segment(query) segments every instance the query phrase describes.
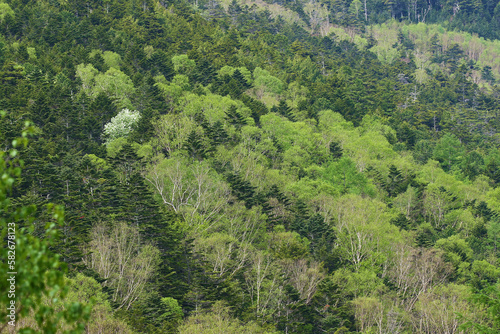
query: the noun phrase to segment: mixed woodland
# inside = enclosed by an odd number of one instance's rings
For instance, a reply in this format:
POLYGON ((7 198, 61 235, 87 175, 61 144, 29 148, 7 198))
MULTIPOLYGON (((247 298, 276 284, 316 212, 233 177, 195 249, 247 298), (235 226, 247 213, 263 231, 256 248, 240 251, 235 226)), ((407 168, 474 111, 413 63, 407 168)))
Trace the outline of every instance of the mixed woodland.
MULTIPOLYGON (((1 0, 0 5, 0 175, 1 239, 7 241, 7 223, 17 223, 18 319, 16 328, 0 325, 0 332, 51 333, 332 333, 499 333, 500 329, 500 61, 500 4, 495 0, 207 0, 1 0)), ((7 253, 2 248, 1 272, 7 272, 7 253)))

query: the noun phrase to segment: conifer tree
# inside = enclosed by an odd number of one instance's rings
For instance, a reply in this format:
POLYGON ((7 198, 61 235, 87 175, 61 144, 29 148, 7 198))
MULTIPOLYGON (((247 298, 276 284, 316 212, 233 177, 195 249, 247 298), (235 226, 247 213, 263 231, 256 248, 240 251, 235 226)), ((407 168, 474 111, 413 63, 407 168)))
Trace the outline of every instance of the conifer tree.
POLYGON ((237 111, 236 106, 232 105, 231 105, 225 114, 226 114, 225 118, 230 124, 235 126, 239 130, 242 126, 246 125, 246 121, 241 114, 237 111))
POLYGON ((343 150, 339 143, 334 141, 332 141, 329 146, 329 148, 330 156, 335 160, 337 160, 341 158, 343 154, 343 150))
POLYGON ((216 71, 214 67, 213 66, 206 58, 202 57, 202 58, 197 60, 194 75, 195 81, 200 83, 205 86, 209 84, 214 80, 216 71))
POLYGON ((277 108, 278 113, 293 122, 295 121, 295 117, 293 114, 291 109, 287 104, 285 100, 281 100, 277 108))
POLYGON ((216 146, 221 145, 226 143, 229 137, 223 126, 223 123, 220 121, 216 121, 210 128, 210 132, 209 137, 211 141, 211 145, 212 145, 214 149, 216 146))
POLYGON ((227 173, 227 180, 231 186, 232 192, 236 197, 239 201, 244 201, 247 208, 251 208, 255 203, 255 188, 251 185, 249 181, 243 180, 239 174, 234 172, 227 173))
POLYGON ((485 175, 489 177, 495 185, 499 183, 500 183, 500 167, 494 159, 492 159, 487 165, 485 169, 485 175))
POLYGON ((200 137, 197 132, 195 130, 191 131, 185 143, 184 144, 184 149, 186 150, 189 157, 195 159, 199 161, 203 160, 206 157, 207 151, 200 137))
POLYGON ((250 86, 247 81, 242 74, 239 69, 236 69, 233 74, 232 77, 236 82, 242 91, 246 90, 246 89, 250 88, 250 86))
POLYGON ((406 190, 405 184, 405 180, 401 173, 397 168, 396 166, 392 165, 389 168, 389 172, 388 174, 387 181, 385 184, 385 189, 388 193, 389 197, 393 197, 397 195, 403 191, 406 190))

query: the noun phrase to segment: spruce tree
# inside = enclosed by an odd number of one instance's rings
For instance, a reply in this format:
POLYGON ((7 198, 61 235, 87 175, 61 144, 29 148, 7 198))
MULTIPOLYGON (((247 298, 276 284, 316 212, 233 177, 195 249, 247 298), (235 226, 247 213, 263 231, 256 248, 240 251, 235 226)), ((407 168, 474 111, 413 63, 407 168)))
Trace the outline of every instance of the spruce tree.
POLYGON ((202 58, 196 59, 197 66, 196 64, 196 66, 193 75, 194 82, 198 82, 205 86, 209 84, 214 80, 216 73, 215 69, 212 65, 205 57, 200 57, 202 58))
POLYGON ((388 192, 389 197, 393 197, 406 190, 405 185, 405 180, 401 173, 397 168, 396 166, 392 165, 389 168, 389 172, 387 178, 387 180, 384 185, 384 189, 388 192))
POLYGON ((207 150, 204 146, 200 137, 194 129, 193 131, 191 131, 185 143, 184 144, 184 149, 186 150, 189 157, 195 159, 199 161, 203 160, 206 156, 207 154, 207 150))
POLYGON ((249 209, 255 204, 255 188, 251 185, 249 181, 242 179, 240 175, 236 172, 231 172, 227 174, 226 178, 230 185, 232 190, 233 195, 239 200, 245 202, 245 206, 249 209))
POLYGON ((226 114, 225 118, 227 122, 239 129, 243 126, 246 125, 246 121, 242 115, 237 111, 236 106, 232 105, 231 105, 225 114, 226 114))
POLYGON ((489 177, 494 185, 499 184, 500 182, 500 166, 496 161, 492 159, 487 165, 485 169, 485 175, 489 177))
POLYGON ((221 121, 217 121, 211 126, 210 130, 210 134, 209 137, 211 141, 211 145, 213 146, 214 150, 216 146, 221 145, 226 143, 229 137, 223 126, 223 124, 221 121))
POLYGON ((250 88, 250 86, 247 81, 242 74, 239 69, 236 69, 233 74, 232 77, 238 85, 242 91, 246 90, 246 89, 250 88))
POLYGON ((294 114, 293 116, 292 110, 287 104, 285 100, 281 100, 277 108, 278 113, 293 122, 296 120, 294 114))
POLYGON ((335 160, 337 160, 341 158, 343 154, 343 150, 341 146, 338 142, 332 141, 329 146, 329 148, 330 156, 335 160))

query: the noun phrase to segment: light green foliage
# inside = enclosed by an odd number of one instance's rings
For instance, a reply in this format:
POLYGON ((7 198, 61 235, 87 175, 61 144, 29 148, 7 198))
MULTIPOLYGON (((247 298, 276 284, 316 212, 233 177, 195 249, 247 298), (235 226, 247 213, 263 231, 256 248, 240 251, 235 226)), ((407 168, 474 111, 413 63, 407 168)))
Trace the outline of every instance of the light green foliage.
POLYGON ((19 207, 12 207, 10 196, 14 184, 21 174, 22 163, 18 155, 18 149, 27 145, 26 136, 34 130, 26 127, 22 137, 13 140, 7 149, 0 151, 0 209, 3 213, 0 217, 1 237, 7 247, 2 247, 2 261, 0 261, 0 273, 15 272, 15 296, 9 296, 10 284, 5 275, 0 282, 0 290, 4 292, 0 296, 0 303, 5 306, 0 310, 0 315, 3 320, 0 326, 0 332, 10 326, 7 322, 15 319, 8 319, 7 307, 11 305, 11 301, 15 300, 15 306, 13 310, 19 333, 33 333, 38 330, 44 333, 55 333, 61 320, 68 324, 68 333, 82 333, 91 308, 83 305, 80 301, 66 304, 59 309, 42 303, 43 300, 55 300, 57 294, 66 295, 67 289, 63 274, 65 267, 57 255, 52 254, 49 249, 53 246, 58 234, 57 227, 63 224, 64 214, 61 207, 52 205, 48 207, 51 220, 47 222, 41 240, 33 235, 34 229, 33 225, 27 228, 21 226, 21 221, 26 220, 31 221, 30 217, 36 209, 34 205, 19 207), (24 323, 23 319, 28 317, 32 314, 36 314, 34 323, 24 323), (8 268, 11 254, 15 254, 15 263, 11 262, 12 268, 8 268))
POLYGON ((303 238, 295 232, 286 232, 282 224, 275 227, 274 233, 270 237, 269 244, 272 251, 274 257, 280 259, 299 259, 304 258, 308 254, 308 250, 309 242, 305 237, 303 238))
POLYGON ((29 59, 34 60, 36 60, 37 59, 36 50, 34 47, 27 47, 27 52, 29 56, 29 59))
POLYGON ((227 75, 232 76, 236 70, 239 70, 247 82, 248 84, 252 84, 253 80, 252 77, 252 73, 245 67, 234 67, 226 65, 219 70, 218 73, 221 76, 227 75))
POLYGON ((233 100, 228 96, 223 96, 211 94, 199 96, 195 94, 187 94, 182 97, 179 103, 182 107, 184 116, 193 117, 198 113, 202 113, 208 122, 212 124, 217 121, 225 122, 226 113, 231 106, 235 106, 240 114, 248 119, 251 114, 250 110, 240 101, 233 100))
POLYGON ((282 81, 274 76, 271 75, 269 71, 256 67, 253 73, 254 79, 254 85, 257 90, 261 90, 263 92, 270 93, 279 94, 284 90, 284 85, 282 81))
POLYGON ((500 186, 496 188, 491 190, 487 193, 487 202, 489 207, 497 213, 500 213, 500 186))
POLYGON ((328 110, 320 112, 318 128, 322 131, 322 135, 329 139, 328 146, 331 141, 340 142, 345 154, 355 162, 358 171, 362 172, 369 166, 384 170, 388 168, 391 163, 397 166, 404 165, 408 165, 411 161, 398 155, 387 140, 384 134, 395 132, 390 127, 381 124, 381 122, 375 118, 366 116, 363 120, 362 126, 357 128, 353 127, 352 123, 346 122, 340 114, 328 110))
POLYGON ((234 236, 218 233, 213 233, 206 237, 198 239, 195 244, 195 249, 204 259, 208 263, 213 274, 225 279, 229 279, 239 272, 246 265, 250 258, 249 253, 252 246, 247 243, 241 244, 234 236))
POLYGON ((471 274, 482 284, 488 285, 496 283, 498 281, 498 277, 500 277, 500 269, 496 267, 488 262, 484 260, 477 260, 472 263, 471 274))
MULTIPOLYGON (((451 43, 457 43, 460 48, 464 50, 465 55, 482 66, 488 65, 494 69, 496 75, 498 76, 500 68, 497 57, 493 56, 500 50, 500 43, 496 40, 489 40, 479 36, 461 31, 448 31, 442 25, 436 24, 426 24, 421 22, 417 24, 403 24, 394 20, 378 25, 371 26, 371 30, 378 43, 370 50, 378 55, 379 60, 389 63, 395 60, 398 55, 398 50, 392 47, 397 41, 397 35, 399 30, 410 39, 415 45, 416 50, 425 57, 429 58, 431 55, 431 37, 435 35, 444 52, 451 43)), ((417 65, 417 71, 421 72, 424 67, 417 65)))
POLYGON ((415 305, 415 309, 413 315, 415 320, 420 318, 422 326, 415 322, 413 330, 418 331, 422 328, 424 333, 441 333, 445 332, 447 328, 457 328, 461 322, 456 314, 466 314, 471 319, 482 322, 483 318, 482 312, 473 308, 472 304, 468 301, 471 295, 470 288, 463 285, 450 284, 437 286, 419 296, 418 302, 415 305))
POLYGON ((444 224, 451 227, 456 229, 456 231, 460 231, 465 236, 469 235, 475 227, 479 225, 481 220, 474 216, 470 210, 466 209, 456 209, 458 210, 453 210, 445 214, 444 220, 444 224))
POLYGON ((395 226, 389 223, 392 217, 383 203, 373 200, 355 195, 346 195, 336 200, 332 208, 332 214, 335 220, 334 230, 336 230, 338 251, 343 260, 352 264, 355 270, 359 270, 363 263, 381 263, 391 256, 392 249, 392 245, 403 242, 403 236, 395 226))
POLYGON ((354 127, 352 123, 345 120, 341 114, 334 112, 330 110, 324 110, 319 113, 319 120, 318 129, 322 132, 331 134, 339 132, 342 133, 348 133, 354 130, 354 127))
POLYGON ((242 323, 238 320, 232 317, 229 313, 229 308, 225 307, 223 303, 219 301, 214 304, 209 312, 204 312, 193 315, 185 320, 185 321, 179 328, 179 334, 190 334, 194 333, 203 334, 217 334, 221 333, 228 334, 269 334, 276 333, 273 331, 267 331, 254 322, 242 323))
MULTIPOLYGON (((305 87, 299 84, 299 83, 295 81, 291 83, 290 83, 287 90, 286 91, 286 95, 290 102, 291 107, 293 108, 297 108, 299 102, 303 101, 306 97, 309 92, 309 90, 305 87)), ((305 118, 305 114, 304 117, 302 118, 305 118)))
POLYGON ((157 144, 168 152, 170 155, 179 150, 182 149, 190 133, 195 129, 197 133, 202 131, 193 119, 182 115, 174 114, 168 114, 162 116, 155 124, 157 136, 157 144))
POLYGON ((273 113, 269 113, 261 117, 262 131, 269 136, 274 136, 283 148, 284 152, 291 150, 287 155, 288 159, 284 159, 290 163, 295 162, 296 166, 307 167, 306 162, 310 162, 312 154, 317 159, 326 154, 326 149, 320 148, 321 134, 317 133, 312 125, 305 122, 292 122, 280 116, 273 113), (295 152, 300 153, 300 155, 294 157, 295 152))
POLYGON ((175 106, 179 101, 184 92, 190 89, 189 79, 186 75, 180 74, 175 76, 169 84, 163 76, 155 77, 156 82, 156 86, 161 90, 162 94, 171 110, 173 110, 175 106))
POLYGON ((102 55, 102 56, 104 60, 105 64, 111 68, 120 69, 121 61, 122 63, 121 57, 120 55, 114 52, 110 51, 104 51, 102 55))
POLYGON ((487 320, 472 316, 465 312, 459 314, 460 319, 468 320, 460 326, 460 329, 465 329, 474 328, 474 330, 481 334, 495 334, 499 332, 500 328, 500 284, 497 284, 482 291, 472 295, 472 301, 480 307, 485 309, 484 313, 487 315, 487 320))
POLYGON ((116 103, 118 107, 125 108, 131 108, 131 104, 130 99, 135 89, 131 80, 126 74, 117 69, 112 67, 104 73, 101 73, 90 64, 87 65, 81 64, 77 66, 76 75, 82 81, 82 91, 86 94, 95 98, 102 92, 108 95, 116 103))
POLYGON ((112 300, 118 305, 118 309, 123 308, 127 310, 137 301, 144 300, 146 293, 145 287, 155 274, 157 270, 160 258, 159 250, 155 247, 149 244, 142 243, 139 233, 138 228, 130 226, 123 222, 119 222, 112 229, 103 224, 95 225, 90 232, 91 240, 87 248, 87 254, 83 260, 86 265, 98 273, 100 277, 106 280, 105 286, 112 288, 113 292, 111 296, 112 300))
POLYGON ((357 329, 362 333, 391 333, 400 329, 404 320, 408 318, 405 310, 388 298, 380 297, 358 297, 351 302, 354 309, 357 329))
POLYGON ((124 145, 128 143, 128 139, 124 137, 120 137, 106 143, 106 151, 108 156, 113 158, 116 157, 117 153, 122 149, 124 145))
POLYGON ((432 183, 427 186, 424 195, 424 214, 427 219, 427 221, 431 222, 434 227, 439 229, 444 227, 444 219, 447 212, 451 209, 452 201, 452 195, 444 190, 440 187, 433 183, 432 183))
POLYGON ((195 61, 191 59, 189 59, 187 55, 178 55, 180 56, 176 56, 172 57, 172 62, 174 66, 174 70, 179 74, 189 75, 194 69, 196 65, 195 61))
POLYGON ((133 130, 135 125, 140 121, 141 115, 138 111, 132 111, 128 109, 122 109, 118 114, 118 115, 112 118, 111 121, 104 126, 104 135, 107 139, 107 143, 110 143, 116 139, 121 138, 126 138, 133 130))
POLYGON ((417 174, 419 182, 432 183, 427 187, 427 191, 432 192, 442 187, 446 190, 447 193, 456 199, 460 204, 465 204, 467 200, 471 200, 475 198, 480 201, 485 201, 489 194, 490 186, 484 183, 484 178, 478 178, 472 183, 466 183, 447 173, 440 168, 440 164, 436 161, 430 160, 425 165, 417 171, 417 174))
POLYGON ((350 295, 354 296, 354 298, 362 296, 376 296, 384 291, 385 287, 382 280, 378 277, 376 273, 368 269, 363 268, 356 272, 353 272, 345 268, 340 269, 335 271, 331 277, 332 282, 337 285, 344 296, 350 295))
MULTIPOLYGON (((65 306, 72 303, 84 303, 92 305, 92 311, 86 327, 86 332, 117 332, 127 334, 133 333, 129 326, 122 320, 117 319, 113 317, 113 310, 108 300, 108 296, 102 290, 102 286, 94 279, 78 273, 75 278, 69 278, 65 277, 65 283, 68 288, 68 293, 63 296, 59 293, 54 296, 50 301, 47 297, 42 304, 52 307, 56 310, 64 310, 65 306)), ((63 332, 71 329, 71 325, 62 320, 59 326, 59 332, 63 332)), ((30 322, 34 322, 35 316, 33 314, 30 322)))
POLYGON ((444 259, 449 262, 453 264, 459 273, 459 274, 469 266, 469 264, 464 262, 470 262, 473 252, 472 250, 465 240, 460 238, 457 234, 445 239, 441 239, 436 242, 436 248, 442 249, 445 253, 444 254, 444 259))
POLYGON ((92 94, 91 93, 92 88, 94 84, 94 80, 95 76, 100 72, 91 64, 86 65, 84 64, 79 64, 76 68, 76 76, 81 80, 82 84, 82 88, 84 92, 88 95, 92 94))
POLYGON ((173 298, 168 297, 161 298, 162 313, 158 319, 162 321, 167 321, 175 323, 179 323, 182 321, 183 315, 182 309, 179 305, 177 300, 173 298))
POLYGON ((336 196, 340 195, 340 189, 336 187, 330 182, 328 182, 323 179, 312 179, 308 177, 304 177, 300 179, 300 180, 286 184, 285 189, 290 193, 302 200, 308 201, 315 200, 319 198, 322 198, 326 195, 336 196))
POLYGON ((464 158, 465 150, 463 146, 460 142, 454 135, 446 134, 439 141, 435 147, 433 154, 433 158, 440 162, 443 169, 447 170, 451 170, 454 166, 458 165, 463 158, 464 158))
POLYGON ((100 158, 93 154, 88 154, 84 156, 87 157, 88 157, 94 167, 99 171, 105 170, 107 168, 107 164, 105 159, 100 158))
POLYGON ((9 5, 10 4, 4 3, 0 3, 0 22, 3 22, 6 16, 8 16, 8 15, 13 17, 15 13, 9 5))
POLYGON ((153 157, 154 153, 153 148, 153 146, 149 144, 145 144, 141 145, 140 145, 137 144, 132 146, 137 149, 136 153, 140 158, 144 158, 148 159, 153 157))
POLYGON ((95 76, 95 84, 92 90, 92 94, 95 99, 101 92, 105 93, 114 100, 118 107, 125 108, 131 108, 131 104, 130 99, 135 89, 131 80, 126 74, 115 68, 111 68, 104 74, 101 73, 95 76))
POLYGON ((403 214, 408 218, 410 218, 411 214, 418 204, 418 197, 417 190, 409 185, 407 189, 404 193, 399 194, 393 201, 393 206, 399 210, 403 214))
POLYGON ((174 158, 166 159, 162 157, 156 157, 146 171, 145 177, 155 189, 160 197, 164 205, 183 216, 187 224, 192 227, 193 232, 202 232, 212 228, 216 222, 215 218, 220 211, 226 207, 230 192, 226 183, 222 181, 221 177, 211 169, 206 161, 191 161, 179 155, 174 158))
POLYGON ((349 158, 343 157, 337 161, 331 161, 325 168, 322 175, 322 178, 333 184, 343 194, 347 193, 362 194, 373 196, 375 193, 375 188, 368 180, 365 176, 357 171, 355 163, 349 158))

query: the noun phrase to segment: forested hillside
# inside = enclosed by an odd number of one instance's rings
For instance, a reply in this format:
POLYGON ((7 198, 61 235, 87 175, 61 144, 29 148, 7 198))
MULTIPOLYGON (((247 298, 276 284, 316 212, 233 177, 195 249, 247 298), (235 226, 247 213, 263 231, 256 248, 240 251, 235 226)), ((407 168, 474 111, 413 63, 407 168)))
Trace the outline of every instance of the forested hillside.
MULTIPOLYGON (((500 329, 500 105, 500 40, 500 8, 495 1, 321 1, 317 2, 104 0, 3 0, 0 4, 0 138, 2 146, 0 202, 2 240, 8 240, 7 223, 17 223, 17 261, 19 268, 17 328, 0 326, 0 331, 15 333, 25 326, 51 334, 46 328, 87 333, 499 333, 500 329)), ((3 246, 1 270, 7 273, 7 246, 3 246)), ((0 287, 9 289, 3 277, 0 287)))

